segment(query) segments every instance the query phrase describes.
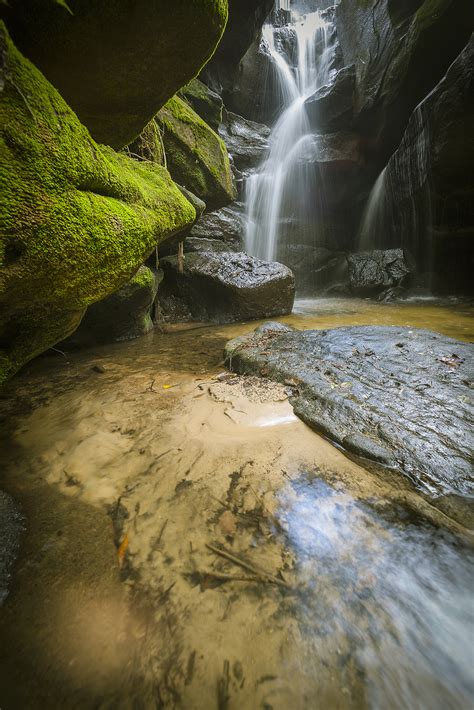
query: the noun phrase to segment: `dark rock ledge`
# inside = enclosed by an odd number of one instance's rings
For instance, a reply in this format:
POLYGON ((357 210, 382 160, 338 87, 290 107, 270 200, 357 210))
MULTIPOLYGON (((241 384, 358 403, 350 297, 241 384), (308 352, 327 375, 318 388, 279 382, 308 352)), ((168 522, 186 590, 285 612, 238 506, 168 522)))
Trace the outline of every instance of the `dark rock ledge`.
POLYGON ((349 451, 372 460, 397 469, 410 478, 421 491, 433 497, 448 496, 474 497, 474 480, 472 475, 473 417, 471 390, 473 383, 473 346, 427 330, 398 327, 345 327, 324 331, 298 331, 276 323, 268 323, 252 333, 230 341, 226 347, 226 360, 229 368, 243 374, 259 374, 280 381, 289 381, 294 387, 291 401, 296 414, 309 425, 349 451))

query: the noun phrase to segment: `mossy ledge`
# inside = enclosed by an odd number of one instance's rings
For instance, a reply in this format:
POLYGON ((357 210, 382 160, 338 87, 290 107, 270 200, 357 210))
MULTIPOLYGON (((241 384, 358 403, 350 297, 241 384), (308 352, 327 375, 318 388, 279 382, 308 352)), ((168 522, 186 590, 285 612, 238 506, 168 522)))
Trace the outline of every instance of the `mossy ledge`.
POLYGON ((4 25, 0 23, 0 365, 0 382, 9 377, 27 361, 69 335, 77 326, 86 307, 113 292, 130 279, 158 243, 192 224, 195 218, 195 210, 175 185, 166 169, 156 164, 135 161, 104 146, 98 145, 60 95, 43 76, 14 46, 4 25))
POLYGON ((173 96, 155 117, 163 129, 163 138, 166 154, 167 166, 174 180, 204 200, 211 211, 230 203, 236 196, 227 149, 223 141, 187 103, 177 96, 173 96))

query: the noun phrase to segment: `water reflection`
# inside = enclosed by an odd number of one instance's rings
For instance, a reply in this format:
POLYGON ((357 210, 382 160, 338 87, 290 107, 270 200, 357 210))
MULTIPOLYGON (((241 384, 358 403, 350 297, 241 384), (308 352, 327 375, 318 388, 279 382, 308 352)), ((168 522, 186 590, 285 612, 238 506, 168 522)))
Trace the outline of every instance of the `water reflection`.
POLYGON ((346 491, 310 474, 304 473, 280 493, 278 517, 296 557, 296 565, 303 592, 295 612, 306 635, 313 636, 314 654, 321 654, 321 636, 329 643, 335 641, 341 664, 347 666, 350 687, 362 683, 368 706, 374 708, 472 708, 474 645, 474 608, 471 591, 474 579, 474 555, 449 534, 412 518, 408 510, 391 511, 390 519, 375 505, 354 500, 346 491))

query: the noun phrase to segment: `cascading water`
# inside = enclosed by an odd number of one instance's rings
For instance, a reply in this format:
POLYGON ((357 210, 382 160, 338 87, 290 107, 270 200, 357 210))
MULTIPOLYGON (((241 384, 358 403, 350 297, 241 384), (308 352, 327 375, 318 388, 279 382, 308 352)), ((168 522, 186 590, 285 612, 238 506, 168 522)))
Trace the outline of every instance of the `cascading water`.
POLYGON ((362 219, 358 237, 358 246, 360 251, 403 247, 415 258, 419 271, 425 273, 428 280, 433 267, 432 228, 432 211, 430 181, 430 139, 427 116, 425 115, 422 102, 415 110, 411 118, 403 141, 377 179, 369 196, 362 219))
MULTIPOLYGON (((306 156, 313 150, 313 139, 305 109, 305 100, 329 81, 333 49, 330 42, 330 26, 318 10, 303 16, 292 14, 292 22, 286 27, 294 35, 296 68, 292 66, 289 58, 275 40, 276 29, 269 23, 263 27, 263 36, 275 66, 283 102, 283 110, 272 131, 268 155, 260 170, 249 178, 246 185, 247 218, 246 239, 246 250, 252 255, 268 261, 276 261, 282 222, 288 219, 298 222, 300 214, 311 199, 310 182, 307 178, 306 156)), ((290 10, 290 0, 277 0, 276 9, 290 10)))

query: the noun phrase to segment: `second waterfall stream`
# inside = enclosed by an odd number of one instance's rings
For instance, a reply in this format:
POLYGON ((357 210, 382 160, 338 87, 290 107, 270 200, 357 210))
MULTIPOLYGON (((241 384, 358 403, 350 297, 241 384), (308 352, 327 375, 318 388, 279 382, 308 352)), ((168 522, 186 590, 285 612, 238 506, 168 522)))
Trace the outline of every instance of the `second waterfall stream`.
POLYGON ((331 43, 331 27, 320 11, 301 16, 292 11, 291 22, 285 27, 292 36, 295 56, 291 58, 285 54, 280 43, 274 40, 278 30, 271 24, 266 24, 263 29, 263 38, 275 68, 283 105, 282 111, 272 130, 269 150, 264 162, 257 172, 248 178, 246 186, 246 209, 247 215, 246 238, 246 249, 249 254, 267 261, 277 261, 281 225, 290 219, 298 223, 300 214, 311 201, 310 188, 311 182, 306 179, 307 158, 314 150, 314 141, 305 109, 305 101, 320 88, 328 83, 334 49, 331 43))

